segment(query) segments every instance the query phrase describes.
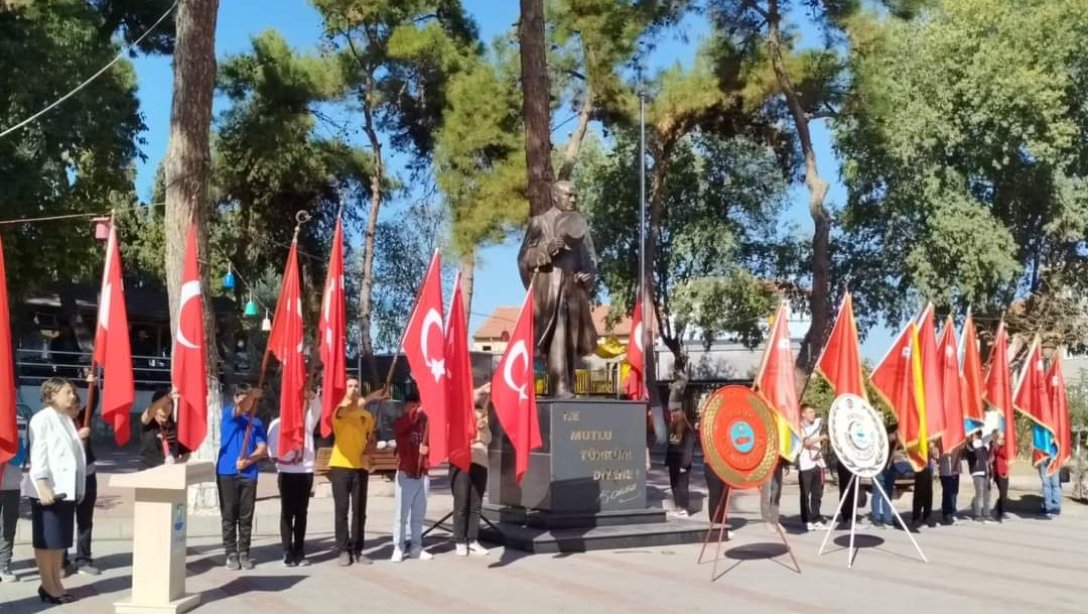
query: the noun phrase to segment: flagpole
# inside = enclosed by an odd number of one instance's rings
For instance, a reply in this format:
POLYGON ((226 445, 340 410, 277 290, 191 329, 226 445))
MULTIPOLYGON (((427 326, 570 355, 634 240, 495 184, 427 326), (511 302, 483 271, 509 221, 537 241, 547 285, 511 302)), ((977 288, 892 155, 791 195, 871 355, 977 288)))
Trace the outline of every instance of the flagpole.
MULTIPOLYGON (((258 403, 251 396, 247 396, 242 402, 249 401, 249 407, 245 409, 248 418, 239 457, 240 460, 246 457, 246 450, 252 435, 253 427, 253 418, 256 412, 258 403)), ((297 241, 302 225, 310 220, 311 216, 304 210, 301 210, 296 213, 296 224, 292 240, 291 247, 297 247, 297 241)), ((267 373, 271 353, 271 349, 266 345, 258 380, 257 389, 263 389, 267 373)))
MULTIPOLYGON (((97 388, 96 366, 93 355, 90 367, 90 375, 92 379, 88 382, 87 402, 82 425, 85 428, 90 428, 92 420, 92 415, 95 405, 95 400, 97 388)), ((114 222, 115 210, 111 209, 109 221, 110 225, 110 232, 114 233, 114 222)), ((112 252, 110 249, 109 241, 107 238, 107 245, 106 262, 108 263, 112 252)), ((103 281, 108 274, 108 270, 103 270, 103 281)), ((101 308, 103 299, 100 295, 99 300, 99 311, 101 308)), ((101 322, 101 314, 97 320, 101 322)))
MULTIPOLYGON (((409 317, 403 331, 395 351, 393 355, 385 381, 384 387, 388 389, 391 385, 396 364, 398 360, 411 323, 414 317, 419 304, 427 273, 425 273, 424 280, 420 282, 414 299, 412 308, 409 313, 409 317)), ((428 268, 429 273, 430 266, 434 264, 440 251, 436 248, 433 254, 428 268)))

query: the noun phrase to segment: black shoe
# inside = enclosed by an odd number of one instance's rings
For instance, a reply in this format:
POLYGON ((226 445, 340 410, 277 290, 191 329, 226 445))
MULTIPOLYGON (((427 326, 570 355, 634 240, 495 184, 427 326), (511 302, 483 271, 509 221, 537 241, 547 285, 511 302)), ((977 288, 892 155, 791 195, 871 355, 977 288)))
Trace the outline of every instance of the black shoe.
POLYGON ((93 565, 89 563, 85 564, 77 564, 77 569, 78 573, 91 576, 97 576, 101 574, 100 569, 93 565))
POLYGON ((244 553, 239 555, 239 563, 242 569, 247 570, 252 570, 256 567, 254 562, 247 553, 244 553))
POLYGON ((64 577, 67 577, 75 574, 79 571, 75 564, 65 560, 62 564, 62 570, 64 577))
POLYGON ((232 553, 227 555, 226 560, 226 566, 228 570, 236 571, 241 568, 239 558, 237 554, 232 553))
POLYGON ((927 518, 926 523, 928 527, 932 528, 936 527, 936 522, 932 519, 928 519, 927 518))
POLYGON ((40 585, 37 592, 39 597, 41 601, 45 603, 56 604, 61 604, 66 603, 63 599, 63 597, 55 597, 46 592, 43 586, 40 585))

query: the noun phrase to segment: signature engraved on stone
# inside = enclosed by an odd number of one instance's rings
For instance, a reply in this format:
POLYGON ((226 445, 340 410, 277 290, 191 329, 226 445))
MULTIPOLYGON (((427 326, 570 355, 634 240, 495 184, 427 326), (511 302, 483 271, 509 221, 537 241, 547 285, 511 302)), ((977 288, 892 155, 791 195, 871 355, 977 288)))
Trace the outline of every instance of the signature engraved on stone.
POLYGON ((602 503, 618 502, 622 503, 634 500, 638 495, 638 483, 633 483, 618 489, 607 490, 600 493, 599 500, 602 503))

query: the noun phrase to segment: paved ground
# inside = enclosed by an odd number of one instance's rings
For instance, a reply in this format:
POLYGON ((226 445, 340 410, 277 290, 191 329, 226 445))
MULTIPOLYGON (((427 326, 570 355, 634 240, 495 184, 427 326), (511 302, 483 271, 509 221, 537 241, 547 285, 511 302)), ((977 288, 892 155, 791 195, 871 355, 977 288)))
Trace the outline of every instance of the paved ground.
MULTIPOLYGON (((743 492, 732 500, 736 539, 727 543, 716 581, 711 581, 711 563, 698 564, 699 545, 561 555, 527 555, 495 549, 484 558, 456 558, 440 532, 427 542, 436 560, 339 568, 331 555, 331 499, 312 500, 309 542, 315 566, 288 570, 279 564, 274 477, 262 474, 254 551, 260 565, 250 573, 224 570, 213 517, 192 520, 193 532, 205 535, 189 539, 189 591, 203 594, 199 612, 283 614, 361 610, 468 612, 580 612, 618 610, 718 611, 737 606, 748 612, 974 612, 1013 611, 1084 612, 1084 572, 1088 571, 1088 508, 1067 499, 1062 517, 1049 521, 1037 519, 1031 513, 1039 503, 1029 469, 1023 469, 1014 484, 1032 491, 1013 492, 1015 517, 1001 526, 962 522, 952 527, 923 528, 916 536, 930 562, 922 563, 902 531, 863 529, 858 534, 859 553, 852 570, 846 569, 848 531, 835 532, 824 556, 816 556, 824 533, 801 533, 794 523, 797 510, 797 488, 788 485, 783 496, 782 509, 802 574, 793 571, 782 544, 758 520, 758 496, 743 492)), ((112 603, 126 597, 131 581, 129 502, 106 487, 96 529, 95 554, 105 573, 98 578, 70 577, 67 586, 80 600, 64 609, 89 613, 112 612, 112 603)), ((0 583, 0 613, 40 612, 29 545, 22 543, 16 549, 18 584, 0 583)), ((392 500, 376 482, 369 502, 368 549, 372 557, 387 559, 392 500)), ((428 515, 436 519, 450 509, 452 503, 442 479, 436 481, 428 515)), ((661 506, 668 480, 657 466, 652 476, 652 504, 661 506)), ((910 510, 910 493, 895 501, 899 511, 910 510)), ((960 494, 960 508, 970 505, 970 488, 960 494)), ((833 486, 829 486, 824 511, 832 511, 833 486)))

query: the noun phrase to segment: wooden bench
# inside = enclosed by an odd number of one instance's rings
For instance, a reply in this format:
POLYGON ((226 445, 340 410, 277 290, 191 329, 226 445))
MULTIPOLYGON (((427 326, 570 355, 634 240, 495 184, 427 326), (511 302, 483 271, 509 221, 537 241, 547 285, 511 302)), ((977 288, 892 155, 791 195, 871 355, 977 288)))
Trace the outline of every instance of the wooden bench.
MULTIPOLYGON (((395 454, 392 450, 386 449, 384 450, 375 450, 372 454, 372 460, 370 474, 376 474, 395 473, 396 469, 396 458, 395 454)), ((329 469, 329 463, 332 452, 332 447, 323 447, 316 450, 315 463, 315 474, 321 476, 327 476, 329 469)))

